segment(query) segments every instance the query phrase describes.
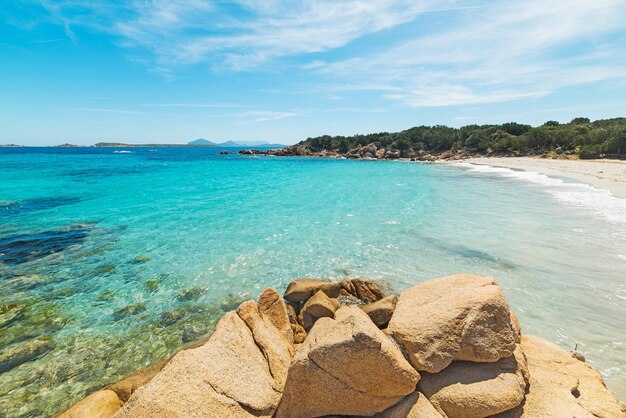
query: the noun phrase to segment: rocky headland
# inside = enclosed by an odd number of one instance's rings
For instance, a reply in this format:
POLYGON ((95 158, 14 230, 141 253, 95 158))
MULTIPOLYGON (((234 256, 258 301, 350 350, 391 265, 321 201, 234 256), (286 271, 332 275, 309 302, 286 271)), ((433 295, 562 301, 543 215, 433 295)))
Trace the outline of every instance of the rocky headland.
POLYGON ((59 417, 328 417, 351 416, 447 418, 464 417, 626 417, 625 408, 607 389, 600 374, 586 363, 581 353, 567 351, 537 337, 523 335, 519 323, 510 308, 503 291, 491 277, 459 274, 423 282, 397 295, 387 295, 376 282, 356 279, 339 283, 298 278, 289 284, 282 298, 273 288, 263 291, 256 302, 247 300, 222 318, 211 337, 191 344, 167 360, 136 373, 88 396, 63 413, 59 417))
MULTIPOLYGON (((391 147, 386 147, 378 142, 374 142, 363 146, 360 145, 348 151, 343 152, 336 150, 319 150, 313 149, 306 144, 297 144, 278 149, 261 150, 255 149, 250 149, 240 150, 237 154, 244 155, 269 155, 285 157, 314 157, 377 160, 394 160, 403 159, 413 161, 423 161, 430 162, 444 160, 456 160, 479 157, 486 154, 480 153, 465 151, 466 150, 433 152, 406 150, 401 150, 391 147)), ((502 153, 490 153, 489 155, 506 156, 510 154, 502 153)))

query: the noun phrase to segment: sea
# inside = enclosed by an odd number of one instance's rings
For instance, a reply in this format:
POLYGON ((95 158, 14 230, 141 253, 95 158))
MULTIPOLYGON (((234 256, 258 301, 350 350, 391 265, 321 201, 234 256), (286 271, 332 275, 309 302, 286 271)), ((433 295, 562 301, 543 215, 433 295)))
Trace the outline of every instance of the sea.
POLYGON ((604 376, 608 386, 623 402, 626 398, 626 200, 591 186, 535 173, 473 165, 262 156, 220 155, 220 148, 51 148, 0 148, 0 417, 46 417, 58 413, 87 394, 169 356, 182 345, 209 335, 220 316, 270 286, 282 292, 290 280, 300 277, 340 280, 359 277, 378 280, 395 293, 428 279, 460 272, 488 275, 498 279, 526 333, 541 336, 568 350, 578 349, 604 376))

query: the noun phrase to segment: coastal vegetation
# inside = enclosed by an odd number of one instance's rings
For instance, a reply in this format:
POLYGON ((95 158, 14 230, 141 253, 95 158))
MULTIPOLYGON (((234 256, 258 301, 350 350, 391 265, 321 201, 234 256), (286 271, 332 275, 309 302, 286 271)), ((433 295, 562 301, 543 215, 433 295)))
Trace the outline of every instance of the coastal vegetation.
POLYGON ((442 125, 430 126, 418 126, 398 132, 382 132, 363 135, 343 136, 323 136, 308 138, 295 146, 308 148, 312 153, 331 152, 342 154, 349 154, 373 144, 379 149, 383 148, 396 151, 403 157, 409 157, 415 154, 437 154, 451 151, 480 155, 513 155, 517 156, 555 154, 574 155, 584 159, 594 158, 626 156, 626 118, 616 118, 592 121, 584 117, 578 117, 567 123, 549 121, 540 126, 534 127, 530 125, 512 122, 500 124, 480 125, 469 125, 458 128, 454 128, 442 125))

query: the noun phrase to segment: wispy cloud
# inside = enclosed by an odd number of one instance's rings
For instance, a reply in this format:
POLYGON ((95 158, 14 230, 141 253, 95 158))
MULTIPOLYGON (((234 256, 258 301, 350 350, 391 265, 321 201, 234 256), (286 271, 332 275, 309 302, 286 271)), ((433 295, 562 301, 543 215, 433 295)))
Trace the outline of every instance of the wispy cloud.
MULTIPOLYGON (((171 79, 177 66, 203 63, 224 71, 281 69, 280 59, 298 59, 292 68, 306 79, 296 88, 266 88, 265 92, 325 92, 327 97, 369 91, 383 98, 411 107, 429 107, 497 103, 515 100, 534 100, 568 87, 607 81, 623 82, 626 78, 626 51, 623 31, 626 25, 626 0, 528 0, 516 2, 497 0, 487 2, 476 0, 326 0, 295 2, 284 0, 239 0, 228 2, 201 0, 130 0, 118 3, 101 0, 35 0, 41 3, 73 42, 79 42, 76 27, 86 27, 113 35, 120 46, 133 51, 150 64, 151 70, 171 79), (330 53, 357 41, 401 26, 408 28, 397 37, 387 37, 378 48, 345 49, 341 54, 330 53), (620 36, 610 37, 616 31, 621 31, 620 36)), ((211 104, 172 103, 153 107, 225 107, 211 104)), ((276 119, 259 115, 257 122, 276 119)))
POLYGON ((91 112, 108 113, 122 114, 135 115, 144 115, 149 114, 145 112, 133 111, 124 109, 106 108, 101 108, 79 107, 69 108, 66 110, 81 111, 91 112))
POLYGON ((410 106, 440 106, 491 103, 542 97, 564 87, 626 78, 626 50, 617 38, 613 44, 605 36, 624 26, 626 19, 626 3, 622 0, 597 0, 593 2, 582 0, 544 2, 536 0, 521 2, 495 2, 489 6, 466 14, 441 30, 406 40, 382 53, 329 63, 324 66, 316 62, 316 71, 327 75, 329 80, 350 80, 342 88, 349 90, 365 90, 380 91, 384 97, 400 101, 410 106))
POLYGON ((258 122, 257 123, 261 122, 274 121, 280 120, 292 117, 299 115, 299 113, 292 111, 281 112, 273 111, 252 111, 240 113, 240 116, 244 117, 253 118, 250 120, 242 123, 258 122))
POLYGON ((165 108, 228 108, 240 108, 253 107, 245 105, 233 103, 156 103, 152 104, 143 104, 142 106, 148 107, 165 108))
POLYGON ((275 58, 326 51, 340 47, 365 35, 394 27, 411 21, 421 14, 433 11, 456 9, 465 7, 460 0, 373 0, 365 2, 358 0, 327 0, 296 2, 285 0, 240 0, 229 2, 216 2, 205 0, 157 0, 153 1, 129 0, 120 4, 102 0, 81 1, 77 0, 39 0, 59 23, 64 25, 69 36, 73 39, 72 26, 86 26, 110 33, 118 38, 122 46, 150 51, 161 68, 182 63, 217 62, 229 68, 247 69, 275 58))

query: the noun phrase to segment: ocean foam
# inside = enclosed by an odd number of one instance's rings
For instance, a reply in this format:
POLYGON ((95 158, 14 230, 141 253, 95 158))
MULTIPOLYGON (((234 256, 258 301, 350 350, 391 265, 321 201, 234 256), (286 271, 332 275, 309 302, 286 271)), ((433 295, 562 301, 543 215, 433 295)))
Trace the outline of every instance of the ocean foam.
POLYGON ((608 190, 597 188, 588 184, 566 181, 562 179, 548 176, 534 171, 521 171, 500 167, 460 162, 453 165, 479 173, 494 174, 540 185, 557 200, 568 204, 585 208, 601 215, 610 222, 626 225, 626 199, 616 197, 608 190))

